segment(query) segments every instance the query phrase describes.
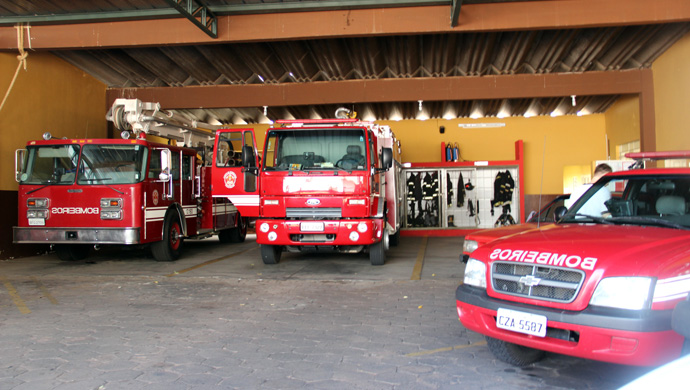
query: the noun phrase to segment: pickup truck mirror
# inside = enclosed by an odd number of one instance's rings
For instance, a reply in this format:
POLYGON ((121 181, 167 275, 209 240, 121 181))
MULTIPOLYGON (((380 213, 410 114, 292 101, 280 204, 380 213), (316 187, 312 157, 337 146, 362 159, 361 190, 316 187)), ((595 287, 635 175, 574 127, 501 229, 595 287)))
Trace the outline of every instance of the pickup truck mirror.
POLYGON ((20 176, 25 170, 25 165, 27 149, 19 149, 15 151, 15 179, 18 183, 20 180, 20 176))
POLYGON ((382 169, 387 171, 387 170, 391 168, 393 163, 393 152, 391 148, 385 147, 382 150, 381 155, 382 169))
POLYGON ((564 206, 560 206, 556 208, 554 212, 554 222, 557 222, 567 213, 568 209, 564 206))

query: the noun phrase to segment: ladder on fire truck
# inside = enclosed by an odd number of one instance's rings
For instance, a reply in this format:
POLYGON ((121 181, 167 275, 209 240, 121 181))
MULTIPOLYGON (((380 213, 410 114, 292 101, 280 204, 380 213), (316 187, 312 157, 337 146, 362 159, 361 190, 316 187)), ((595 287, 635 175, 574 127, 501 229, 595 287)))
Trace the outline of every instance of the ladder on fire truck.
POLYGON ((138 99, 129 99, 117 98, 106 115, 106 120, 111 121, 116 129, 120 130, 122 138, 127 139, 133 135, 137 137, 142 133, 149 134, 176 141, 181 146, 198 148, 202 147, 207 148, 211 146, 215 137, 215 132, 219 127, 207 123, 190 120, 181 116, 168 111, 161 110, 160 103, 143 102, 138 99))

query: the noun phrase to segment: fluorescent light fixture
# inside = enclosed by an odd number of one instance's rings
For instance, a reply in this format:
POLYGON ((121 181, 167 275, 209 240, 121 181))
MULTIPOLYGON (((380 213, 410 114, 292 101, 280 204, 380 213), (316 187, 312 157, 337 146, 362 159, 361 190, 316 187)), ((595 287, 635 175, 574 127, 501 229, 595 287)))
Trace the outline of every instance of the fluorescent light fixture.
POLYGON ((495 128, 504 127, 507 125, 504 123, 494 122, 496 123, 462 123, 458 124, 458 127, 465 128, 495 128))

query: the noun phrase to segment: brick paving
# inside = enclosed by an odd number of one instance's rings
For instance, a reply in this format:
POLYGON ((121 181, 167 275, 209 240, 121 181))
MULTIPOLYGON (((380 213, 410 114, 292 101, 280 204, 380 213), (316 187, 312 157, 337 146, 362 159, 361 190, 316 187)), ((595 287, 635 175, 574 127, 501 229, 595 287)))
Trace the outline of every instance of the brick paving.
MULTIPOLYGON (((481 335, 465 330, 456 318, 454 295, 458 275, 449 278, 444 265, 425 269, 422 280, 404 278, 395 270, 412 269, 413 257, 396 263, 394 249, 389 268, 396 278, 368 277, 366 258, 350 260, 344 255, 293 257, 271 268, 263 267, 252 242, 236 246, 208 246, 219 253, 248 251, 235 257, 212 264, 199 272, 169 273, 171 269, 204 262, 206 257, 187 253, 182 264, 158 263, 137 252, 97 256, 94 263, 65 264, 49 256, 0 262, 0 390, 231 389, 614 389, 648 370, 553 355, 527 368, 516 368, 495 360, 487 348, 481 335), (340 261, 351 261, 350 267, 360 267, 345 280, 341 274, 319 273, 318 269, 341 269, 340 261), (301 272, 287 271, 296 266, 301 272)), ((454 249, 456 243, 434 238, 435 251, 444 245, 454 249)), ((411 239, 405 244, 419 247, 419 239, 411 239)), ((457 253, 447 255, 457 263, 457 253)))

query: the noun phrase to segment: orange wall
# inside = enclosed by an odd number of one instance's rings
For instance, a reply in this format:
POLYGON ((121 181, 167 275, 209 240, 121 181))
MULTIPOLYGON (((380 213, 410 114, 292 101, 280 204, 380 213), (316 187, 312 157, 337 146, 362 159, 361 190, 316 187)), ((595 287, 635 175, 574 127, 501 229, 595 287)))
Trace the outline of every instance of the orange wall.
MULTIPOLYGON (((26 71, 21 70, 0 115, 0 190, 17 190, 17 184, 14 179, 14 153, 16 149, 24 148, 28 140, 41 138, 42 134, 47 131, 57 137, 84 138, 106 138, 105 103, 105 85, 88 75, 49 53, 29 52, 26 71)), ((4 96, 9 87, 18 63, 15 53, 0 53, 0 100, 4 96)))
POLYGON ((690 107, 690 33, 684 36, 656 60, 652 65, 655 96, 656 144, 657 151, 680 150, 690 150, 690 132, 685 117, 690 107))
MULTIPOLYGON (((466 161, 499 160, 515 160, 515 142, 522 139, 524 143, 524 155, 525 188, 522 194, 539 194, 541 190, 544 194, 563 193, 563 170, 565 166, 578 165, 590 165, 592 161, 606 159, 606 123, 605 116, 601 114, 580 117, 574 116, 551 117, 466 119, 413 121, 381 121, 377 123, 390 126, 402 144, 402 162, 442 162, 441 142, 458 142, 461 156, 466 161), (498 122, 505 123, 506 127, 496 128, 468 129, 458 127, 458 123, 481 123, 484 122, 498 122), (445 134, 439 134, 439 126, 445 126, 445 134), (542 165, 544 165, 543 185, 542 189, 542 165)), ((230 126, 240 128, 254 127, 259 148, 263 146, 264 134, 269 125, 230 126)))

